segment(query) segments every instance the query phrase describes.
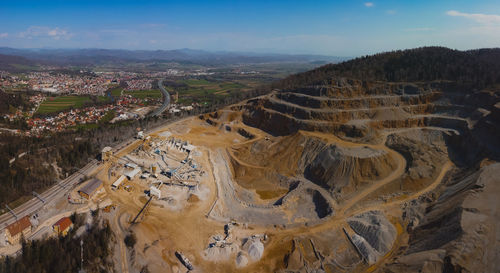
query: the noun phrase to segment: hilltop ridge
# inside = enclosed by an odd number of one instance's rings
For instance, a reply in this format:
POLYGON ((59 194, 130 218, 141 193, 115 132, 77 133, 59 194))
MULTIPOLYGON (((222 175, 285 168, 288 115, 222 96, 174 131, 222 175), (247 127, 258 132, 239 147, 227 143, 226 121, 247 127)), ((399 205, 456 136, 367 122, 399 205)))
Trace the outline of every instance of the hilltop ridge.
POLYGON ((278 83, 273 87, 284 89, 324 83, 334 77, 342 77, 367 81, 412 82, 449 81, 478 85, 481 87, 500 82, 500 48, 482 49, 463 51, 455 50, 443 47, 423 47, 419 48, 380 53, 374 55, 361 57, 335 64, 328 64, 312 70, 289 76, 278 83))

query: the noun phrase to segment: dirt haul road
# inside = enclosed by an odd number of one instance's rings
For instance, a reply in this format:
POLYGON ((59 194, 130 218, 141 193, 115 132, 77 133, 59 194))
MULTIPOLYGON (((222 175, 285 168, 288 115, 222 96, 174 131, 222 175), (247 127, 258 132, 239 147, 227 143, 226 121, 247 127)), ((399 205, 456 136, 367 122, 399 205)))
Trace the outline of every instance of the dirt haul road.
MULTIPOLYGON (((139 247, 151 246, 153 242, 157 242, 153 247, 162 254, 155 258, 158 264, 166 263, 172 266, 176 266, 178 262, 170 258, 172 251, 179 249, 190 255, 189 259, 202 268, 225 271, 233 266, 227 265, 216 265, 205 261, 199 256, 199 252, 206 247, 207 239, 220 231, 231 215, 226 215, 227 217, 208 219, 204 217, 218 208, 217 203, 222 199, 233 200, 227 205, 232 206, 234 201, 239 206, 241 202, 234 194, 234 187, 239 185, 233 181, 228 159, 221 155, 221 150, 231 151, 231 145, 236 144, 249 143, 269 136, 261 131, 253 128, 247 128, 256 137, 252 140, 246 139, 233 132, 224 132, 196 118, 189 118, 169 125, 161 129, 172 131, 172 136, 188 141, 197 146, 201 153, 199 162, 207 173, 205 184, 210 188, 210 196, 206 201, 186 207, 182 212, 170 211, 154 206, 147 212, 143 221, 134 228, 138 238, 139 247)), ((451 168, 450 162, 445 163, 434 181, 425 188, 404 198, 391 201, 387 203, 371 205, 362 209, 352 210, 353 206, 364 200, 372 193, 403 175, 406 167, 406 161, 403 156, 385 145, 385 140, 389 133, 385 134, 380 144, 361 144, 342 140, 329 134, 310 132, 300 132, 303 134, 318 137, 325 140, 329 143, 347 147, 367 146, 378 150, 382 150, 391 155, 397 166, 388 176, 378 180, 366 181, 368 186, 354 193, 336 206, 336 214, 318 224, 307 226, 294 227, 285 229, 268 227, 267 222, 273 218, 266 220, 263 226, 253 225, 250 233, 268 234, 274 238, 269 247, 273 247, 282 238, 304 234, 311 234, 334 228, 340 228, 346 225, 346 219, 352 216, 368 210, 385 210, 416 198, 421 195, 432 190, 440 184, 447 171, 451 168)), ((102 174, 107 194, 119 207, 119 214, 124 213, 135 214, 145 201, 124 191, 119 193, 111 191, 109 187, 112 181, 107 181, 107 171, 103 170, 102 174)), ((118 152, 118 157, 128 154, 138 146, 138 141, 118 152)), ((126 266, 122 263, 122 270, 127 271, 126 266)), ((274 219, 287 219, 283 216, 274 219)), ((141 194, 138 189, 134 194, 141 194)), ((117 237, 125 235, 120 232, 117 237)), ((122 242, 124 238, 116 238, 122 242)), ((240 160, 239 163, 246 164, 240 160)), ((119 246, 123 250, 123 245, 119 246)), ((153 135, 159 132, 155 131, 153 135)))

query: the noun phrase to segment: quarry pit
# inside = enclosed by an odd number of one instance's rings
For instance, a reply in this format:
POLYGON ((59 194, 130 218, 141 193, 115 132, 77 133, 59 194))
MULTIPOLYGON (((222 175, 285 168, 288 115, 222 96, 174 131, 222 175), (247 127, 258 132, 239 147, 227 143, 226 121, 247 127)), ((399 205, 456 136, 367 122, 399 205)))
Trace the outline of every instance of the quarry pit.
MULTIPOLYGON (((136 271, 147 265, 152 272, 186 272, 188 263, 196 270, 211 272, 301 272, 306 268, 314 268, 323 272, 367 272, 376 268, 386 272, 402 270, 420 270, 405 257, 419 252, 423 260, 434 256, 430 241, 415 242, 412 232, 425 232, 420 223, 430 221, 425 209, 436 201, 446 208, 447 202, 457 202, 453 197, 461 193, 460 170, 475 159, 471 152, 478 146, 473 129, 487 116, 466 116, 470 110, 455 102, 441 100, 441 89, 426 86, 373 84, 367 87, 358 82, 338 80, 329 86, 279 91, 224 108, 216 112, 184 119, 147 134, 106 161, 97 176, 104 182, 105 195, 119 208, 113 225, 124 234, 132 232, 137 236, 137 243, 132 252, 121 249, 136 271), (115 190, 112 185, 114 181, 136 169, 140 170, 115 190), (401 256, 407 248, 414 251, 401 256)), ((453 221, 450 225, 461 225, 453 221)))

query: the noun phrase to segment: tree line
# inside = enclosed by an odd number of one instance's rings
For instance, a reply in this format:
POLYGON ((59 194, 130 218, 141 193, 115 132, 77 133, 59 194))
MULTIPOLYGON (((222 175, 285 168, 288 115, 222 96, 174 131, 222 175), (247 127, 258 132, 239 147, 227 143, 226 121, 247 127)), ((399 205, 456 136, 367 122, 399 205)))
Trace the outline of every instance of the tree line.
POLYGON ((329 79, 341 77, 372 81, 406 82, 449 81, 466 84, 471 84, 479 88, 494 84, 500 83, 500 49, 483 49, 464 51, 454 50, 442 47, 424 47, 415 49, 392 51, 358 58, 337 64, 329 64, 310 71, 293 75, 273 84, 273 88, 284 89, 289 89, 312 85, 328 83, 329 79))
POLYGON ((47 239, 30 241, 22 240, 22 253, 15 257, 9 256, 0 259, 0 273, 21 272, 62 272, 78 272, 81 268, 81 250, 80 241, 83 241, 83 268, 87 273, 96 272, 109 272, 113 270, 112 251, 112 243, 114 239, 112 231, 107 222, 100 222, 96 213, 94 217, 93 223, 82 236, 77 236, 76 232, 83 222, 80 215, 74 215, 71 217, 74 222, 74 228, 64 237, 52 237, 47 239))

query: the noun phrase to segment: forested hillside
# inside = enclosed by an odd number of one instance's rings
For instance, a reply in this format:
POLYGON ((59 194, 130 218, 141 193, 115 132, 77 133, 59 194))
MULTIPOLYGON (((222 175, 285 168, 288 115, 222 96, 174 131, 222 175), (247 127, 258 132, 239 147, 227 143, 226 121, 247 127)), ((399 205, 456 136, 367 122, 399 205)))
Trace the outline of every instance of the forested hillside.
POLYGON ((0 90, 0 114, 3 114, 9 112, 12 108, 16 108, 20 106, 26 106, 27 104, 23 99, 21 95, 17 94, 9 94, 5 92, 2 90, 0 90))
POLYGON ((113 264, 110 258, 112 251, 111 243, 114 240, 111 229, 106 221, 99 225, 98 212, 94 212, 94 224, 90 226, 87 232, 80 236, 75 235, 77 230, 83 223, 83 218, 79 215, 74 214, 71 218, 75 225, 66 237, 53 237, 42 240, 27 241, 22 243, 22 254, 15 257, 8 256, 0 259, 0 272, 4 273, 15 272, 78 272, 81 268, 81 250, 80 241, 84 242, 83 253, 84 262, 83 269, 87 272, 109 272, 113 268, 113 264))
POLYGON ((310 71, 290 76, 274 85, 273 88, 291 88, 322 83, 327 79, 334 77, 342 77, 366 80, 401 82, 411 82, 444 80, 472 84, 479 88, 496 83, 500 83, 500 49, 482 49, 466 51, 461 51, 440 47, 424 47, 408 50, 401 50, 357 58, 352 60, 337 64, 329 64, 310 71))

